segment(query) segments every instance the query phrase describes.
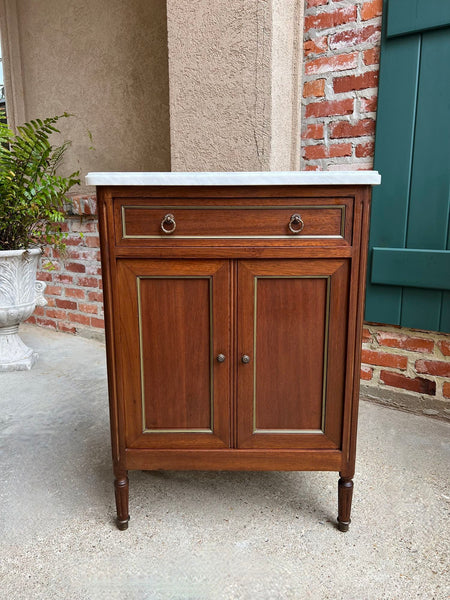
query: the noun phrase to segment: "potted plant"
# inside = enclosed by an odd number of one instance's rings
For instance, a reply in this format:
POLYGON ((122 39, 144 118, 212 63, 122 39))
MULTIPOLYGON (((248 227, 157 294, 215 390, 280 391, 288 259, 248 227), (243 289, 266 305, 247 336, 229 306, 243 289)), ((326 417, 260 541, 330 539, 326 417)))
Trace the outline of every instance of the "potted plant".
POLYGON ((63 209, 65 195, 72 186, 79 183, 78 171, 67 177, 58 176, 56 171, 70 142, 55 147, 50 140, 50 136, 59 132, 56 126, 59 119, 71 116, 65 113, 45 120, 37 119, 18 127, 15 135, 5 123, 0 123, 0 371, 30 369, 37 357, 36 353, 25 345, 18 335, 19 324, 30 316, 37 304, 42 306, 46 304, 43 294, 45 283, 36 280, 37 265, 44 245, 52 245, 60 249, 64 247, 64 234, 61 229, 61 224, 64 220, 63 209))

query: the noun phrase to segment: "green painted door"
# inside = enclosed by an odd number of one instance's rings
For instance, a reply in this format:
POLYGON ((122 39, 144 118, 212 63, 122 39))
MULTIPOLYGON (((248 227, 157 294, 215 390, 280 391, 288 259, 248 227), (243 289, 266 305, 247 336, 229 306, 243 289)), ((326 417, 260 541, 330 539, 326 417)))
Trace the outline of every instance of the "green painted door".
POLYGON ((450 332, 450 237, 449 233, 450 179, 450 0, 384 0, 383 23, 375 155, 375 168, 382 174, 382 184, 373 190, 372 218, 365 320, 422 329, 450 332))

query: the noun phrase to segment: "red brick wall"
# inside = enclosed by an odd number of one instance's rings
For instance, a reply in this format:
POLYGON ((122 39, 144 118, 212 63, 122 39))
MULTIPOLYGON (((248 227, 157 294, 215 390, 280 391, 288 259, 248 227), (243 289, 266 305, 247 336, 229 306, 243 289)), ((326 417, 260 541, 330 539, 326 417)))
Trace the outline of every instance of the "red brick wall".
POLYGON ((371 398, 412 411, 439 416, 450 417, 450 335, 385 326, 366 324, 363 333, 363 341, 361 375, 362 395, 371 398))
POLYGON ((373 157, 379 61, 382 0, 305 0, 304 70, 302 136, 302 170, 355 170, 372 168, 373 157))
POLYGON ((65 255, 61 256, 53 250, 47 249, 41 261, 42 267, 37 277, 47 283, 45 294, 48 303, 47 307, 36 307, 35 311, 28 321, 43 326, 66 332, 77 333, 90 337, 102 337, 104 328, 101 270, 98 227, 95 196, 77 196, 72 199, 73 205, 72 215, 68 215, 63 227, 67 234, 65 255))

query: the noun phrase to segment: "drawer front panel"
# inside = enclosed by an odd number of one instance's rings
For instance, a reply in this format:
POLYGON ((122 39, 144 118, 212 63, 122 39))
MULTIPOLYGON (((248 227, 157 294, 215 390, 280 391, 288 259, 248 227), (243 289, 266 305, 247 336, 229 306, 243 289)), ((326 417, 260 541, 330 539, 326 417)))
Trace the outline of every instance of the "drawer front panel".
POLYGON ((351 241, 351 204, 347 198, 342 201, 327 204, 325 199, 320 203, 291 203, 286 198, 284 205, 278 206, 257 203, 228 206, 220 205, 205 205, 204 201, 200 205, 175 203, 169 204, 149 205, 116 199, 116 242, 118 246, 152 245, 164 243, 169 240, 173 243, 201 243, 202 239, 214 244, 214 240, 238 241, 245 244, 245 240, 269 240, 292 243, 300 241, 304 243, 325 240, 335 243, 348 245, 351 241))

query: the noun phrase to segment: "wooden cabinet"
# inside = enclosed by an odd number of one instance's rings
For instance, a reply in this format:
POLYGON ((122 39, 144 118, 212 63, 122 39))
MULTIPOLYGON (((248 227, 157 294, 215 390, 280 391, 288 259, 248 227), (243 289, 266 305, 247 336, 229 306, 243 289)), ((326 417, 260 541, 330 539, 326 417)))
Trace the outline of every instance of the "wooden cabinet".
POLYGON ((254 185, 203 185, 199 174, 200 185, 169 185, 179 174, 167 174, 167 185, 146 184, 135 186, 124 175, 123 185, 110 185, 94 177, 89 182, 97 183, 102 250, 112 442, 118 521, 120 529, 128 525, 128 469, 306 470, 339 470, 339 529, 348 530, 354 470, 360 353, 370 189, 376 175, 371 172, 364 184, 351 183, 305 185, 298 173, 298 183, 283 184, 279 174, 273 174, 274 184, 254 185))

